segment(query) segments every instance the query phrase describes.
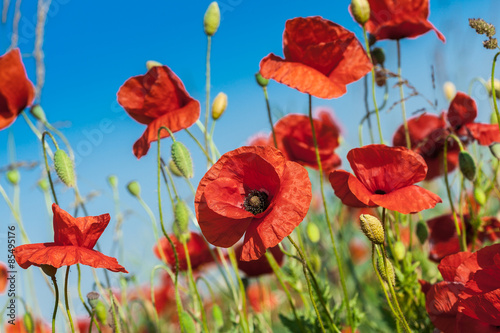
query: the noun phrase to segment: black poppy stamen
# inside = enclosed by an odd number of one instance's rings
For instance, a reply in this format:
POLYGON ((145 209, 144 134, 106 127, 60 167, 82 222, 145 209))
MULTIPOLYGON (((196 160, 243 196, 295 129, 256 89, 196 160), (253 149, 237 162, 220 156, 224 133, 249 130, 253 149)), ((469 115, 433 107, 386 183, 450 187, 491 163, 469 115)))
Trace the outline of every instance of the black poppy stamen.
POLYGON ((268 196, 265 192, 254 190, 253 190, 249 192, 249 193, 245 198, 243 205, 244 209, 249 212, 250 212, 255 215, 256 215, 264 211, 265 211, 268 206, 268 196))
POLYGON ((373 193, 381 195, 386 194, 386 192, 382 190, 377 190, 373 193))

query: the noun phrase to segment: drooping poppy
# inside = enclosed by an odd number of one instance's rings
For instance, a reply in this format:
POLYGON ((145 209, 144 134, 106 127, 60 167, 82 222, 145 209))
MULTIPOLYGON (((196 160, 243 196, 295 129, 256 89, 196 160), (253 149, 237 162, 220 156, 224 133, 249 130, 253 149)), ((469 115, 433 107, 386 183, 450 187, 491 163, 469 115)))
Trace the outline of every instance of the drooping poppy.
MULTIPOLYGON (((133 77, 127 80, 120 88, 117 94, 118 102, 132 118, 140 123, 147 125, 146 130, 133 147, 133 152, 138 159, 147 154, 151 142, 157 141, 159 129, 164 126, 175 132, 188 128, 198 120, 200 113, 200 104, 188 94, 182 82, 174 73, 171 69, 166 66, 155 66, 149 70, 146 74, 133 77)), ((161 131, 161 139, 169 136, 168 131, 161 131)))
POLYGON ((33 102, 35 91, 34 86, 28 78, 22 60, 20 50, 16 48, 11 50, 2 56, 0 56, 0 130, 6 128, 11 125, 22 111, 33 102))
POLYGON ((224 154, 210 169, 200 181, 195 198, 196 215, 203 234, 210 244, 221 247, 231 247, 245 234, 240 260, 244 261, 255 260, 261 257, 266 249, 275 246, 288 236, 303 219, 307 213, 312 198, 311 185, 306 169, 297 163, 291 161, 287 161, 280 151, 270 146, 245 146, 224 154))
MULTIPOLYGON (((274 126, 278 147, 283 153, 288 160, 297 162, 302 165, 312 167, 318 170, 318 166, 309 116, 297 114, 289 114, 279 120, 274 126)), ((318 113, 316 119, 313 119, 322 167, 324 172, 328 173, 341 164, 341 158, 335 153, 335 149, 339 146, 340 129, 331 116, 330 112, 323 110, 318 113)))
POLYGON ((65 266, 70 266, 78 263, 96 268, 105 268, 111 271, 128 273, 126 269, 119 264, 116 259, 105 255, 92 249, 107 226, 110 220, 109 214, 105 214, 97 216, 91 216, 75 218, 55 204, 52 205, 53 216, 54 242, 45 243, 29 244, 17 246, 14 250, 15 259, 21 268, 26 269, 32 265, 40 267, 40 265, 48 265, 58 268, 65 266))
MULTIPOLYGON (((238 269, 244 272, 247 277, 258 277, 262 275, 273 273, 272 268, 269 263, 266 256, 261 256, 259 259, 250 261, 242 261, 241 259, 237 259, 237 263, 238 269)), ((284 255, 279 246, 274 246, 268 250, 273 256, 280 267, 283 263, 284 255)), ((243 247, 242 244, 235 249, 236 258, 240 258, 243 247)))
MULTIPOLYGON (((425 179, 430 180, 443 174, 444 172, 444 146, 448 136, 451 132, 447 125, 445 118, 445 112, 438 116, 431 114, 424 113, 422 115, 408 119, 408 127, 411 146, 412 150, 420 154, 424 159, 428 167, 428 171, 425 179)), ((459 145, 452 139, 448 139, 447 144, 447 168, 448 172, 453 171, 458 165, 458 157, 460 150, 459 145)), ((394 134, 393 141, 393 145, 407 147, 404 125, 401 125, 394 134)))
POLYGON ((315 17, 295 18, 286 22, 283 38, 283 45, 284 59, 271 53, 260 61, 260 74, 267 79, 272 79, 305 93, 321 98, 334 98, 339 97, 346 93, 346 85, 360 79, 371 70, 372 64, 362 46, 353 33, 339 25, 315 15, 315 17))
POLYGON ((2 262, 0 262, 0 294, 4 293, 6 289, 8 282, 7 277, 8 279, 8 269, 6 265, 2 262))
POLYGON ((355 175, 343 170, 334 170, 330 175, 329 180, 336 194, 345 205, 355 207, 371 207, 380 206, 403 214, 414 213, 427 209, 432 208, 438 203, 442 202, 438 195, 414 184, 423 180, 427 172, 427 167, 422 157, 416 153, 403 147, 392 147, 374 144, 353 149, 348 153, 347 158, 355 175))
MULTIPOLYGON (((207 243, 204 239, 202 235, 191 231, 189 241, 187 241, 187 246, 192 268, 194 270, 204 264, 209 263, 214 261, 207 243)), ((179 262, 179 271, 187 271, 187 260, 183 244, 173 235, 169 235, 176 249, 179 262)), ((175 255, 169 242, 164 236, 160 240, 160 245, 164 254, 165 254, 166 263, 174 270, 176 266, 175 255)), ((162 259, 158 246, 156 244, 153 249, 155 254, 158 258, 162 259)))
POLYGON ((444 35, 440 32, 428 21, 429 11, 429 0, 402 0, 398 1, 388 0, 368 0, 370 7, 370 19, 365 23, 366 30, 378 40, 390 39, 397 40, 404 38, 414 38, 433 30, 441 41, 445 41, 444 35))

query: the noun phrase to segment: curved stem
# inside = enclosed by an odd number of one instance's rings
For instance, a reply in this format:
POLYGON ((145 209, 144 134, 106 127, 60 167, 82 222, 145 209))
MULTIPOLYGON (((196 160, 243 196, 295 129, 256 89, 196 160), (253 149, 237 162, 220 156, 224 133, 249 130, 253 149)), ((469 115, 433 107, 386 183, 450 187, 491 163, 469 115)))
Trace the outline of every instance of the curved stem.
POLYGON ((491 85, 492 93, 494 108, 497 119, 497 122, 500 130, 500 114, 498 108, 496 96, 496 91, 494 79, 495 68, 497 59, 500 54, 500 52, 498 52, 494 57, 492 66, 491 79, 491 85))
POLYGON ((58 202, 53 183, 48 162, 46 149, 45 138, 46 135, 49 135, 53 142, 57 150, 59 149, 58 145, 55 139, 51 133, 46 131, 42 133, 42 144, 44 155, 44 159, 47 173, 52 193, 54 198, 54 202, 58 205, 58 202))
POLYGON ((212 164, 214 163, 208 152, 205 149, 199 140, 186 128, 185 130, 188 134, 195 142, 202 151, 207 158, 208 161, 212 164))
POLYGON ((110 303, 111 309, 114 326, 114 332, 119 333, 121 333, 121 327, 119 322, 118 321, 118 317, 116 313, 115 299, 111 289, 109 289, 110 299, 110 303))
POLYGON ((408 149, 411 149, 411 144, 409 131, 408 124, 406 116, 406 112, 405 101, 403 83, 402 76, 401 63, 401 59, 400 40, 398 39, 396 40, 397 46, 397 50, 398 72, 398 78, 400 94, 402 114, 404 127, 405 131, 405 137, 408 149))
POLYGON ((59 291, 55 275, 51 277, 54 286, 55 294, 55 300, 53 313, 52 320, 52 333, 55 333, 55 323, 57 311, 57 307, 59 300, 59 291))
POLYGON ((70 266, 67 266, 65 277, 65 287, 64 285, 65 299, 66 311, 68 316, 69 324, 70 322, 71 332, 73 333, 75 332, 74 325, 72 319, 71 313, 69 307, 69 303, 68 286, 68 282, 69 272, 70 266))

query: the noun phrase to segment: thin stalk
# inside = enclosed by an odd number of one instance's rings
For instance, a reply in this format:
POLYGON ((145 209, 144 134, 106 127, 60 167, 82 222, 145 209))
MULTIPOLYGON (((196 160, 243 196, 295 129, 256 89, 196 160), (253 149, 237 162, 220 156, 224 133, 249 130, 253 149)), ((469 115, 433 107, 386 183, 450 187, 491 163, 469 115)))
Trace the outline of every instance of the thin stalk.
POLYGON ((214 163, 208 152, 205 149, 199 140, 186 128, 185 130, 188 134, 195 142, 202 151, 207 158, 208 161, 212 164, 214 163))
MULTIPOLYGON (((211 36, 207 36, 207 41, 206 64, 206 109, 204 126, 205 128, 205 151, 207 151, 208 153, 209 147, 209 142, 208 125, 210 109, 210 63, 211 41, 211 36)), ((206 159, 208 160, 206 161, 210 163, 210 159, 206 159)))
POLYGON ((230 260, 233 266, 238 283, 240 291, 242 307, 241 314, 242 319, 243 323, 242 322, 242 327, 245 332, 250 333, 250 329, 248 320, 248 316, 246 300, 245 288, 239 273, 236 257, 236 256, 233 249, 232 248, 228 248, 228 252, 230 260))
POLYGON ((119 333, 121 333, 121 327, 119 322, 118 321, 118 320, 115 308, 115 299, 111 289, 109 289, 110 299, 112 314, 113 321, 114 325, 114 332, 119 333))
POLYGON ((274 145, 277 149, 277 141, 273 123, 272 118, 271 110, 269 100, 267 91, 267 87, 262 87, 263 89, 264 96, 265 98, 267 111, 269 123, 270 123, 271 129, 274 145))
POLYGON ((72 319, 71 313, 69 307, 69 299, 68 286, 68 282, 69 272, 70 266, 67 266, 65 277, 65 287, 64 285, 65 299, 66 311, 68 316, 69 324, 70 322, 71 332, 73 333, 75 332, 74 325, 72 319))
POLYGON ((400 319, 398 313, 393 306, 392 302, 386 289, 384 281, 382 277, 381 276, 376 264, 375 254, 376 250, 376 246, 373 242, 372 245, 372 265, 375 272, 382 287, 385 297, 393 315, 395 316, 397 323, 400 319))
POLYGON ((495 113, 497 118, 497 122, 500 130, 500 115, 497 103, 496 94, 495 84, 494 79, 495 68, 497 59, 500 54, 500 52, 498 52, 494 57, 492 66, 491 79, 491 85, 492 95, 495 113))
POLYGON ((404 92, 402 76, 401 62, 401 58, 400 41, 399 39, 396 40, 397 46, 397 51, 398 73, 398 80, 399 84, 400 96, 401 101, 400 101, 402 112, 403 121, 405 133, 405 137, 408 149, 411 149, 411 144, 409 130, 406 115, 405 99, 404 92))
POLYGON ((57 307, 59 300, 59 291, 55 275, 51 277, 54 286, 55 294, 55 300, 53 312, 52 321, 52 333, 55 333, 55 323, 57 311, 57 307))
POLYGON ((47 173, 50 185, 54 200, 54 202, 58 205, 57 197, 55 193, 54 185, 52 179, 49 166, 48 163, 47 155, 45 141, 45 135, 49 135, 58 151, 59 147, 55 139, 51 133, 46 131, 44 133, 43 131, 41 142, 42 140, 42 144, 44 155, 44 159, 47 173))
MULTIPOLYGON (((368 102, 368 80, 367 76, 365 76, 363 82, 364 80, 364 100, 366 115, 365 115, 368 125, 368 129, 370 137, 370 141, 373 145, 374 142, 375 144, 373 131, 371 120, 371 116, 368 102)), ((362 141, 362 123, 361 121, 359 128, 359 132, 360 146, 363 146, 362 141)), ((371 53, 369 57, 371 58, 371 53)))

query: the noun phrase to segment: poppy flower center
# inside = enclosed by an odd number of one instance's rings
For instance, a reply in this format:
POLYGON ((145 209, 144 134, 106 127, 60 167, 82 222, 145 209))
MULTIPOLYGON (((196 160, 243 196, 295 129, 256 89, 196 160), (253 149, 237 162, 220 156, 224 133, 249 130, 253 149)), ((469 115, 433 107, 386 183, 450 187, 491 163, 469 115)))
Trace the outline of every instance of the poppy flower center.
POLYGON ((386 192, 382 190, 377 190, 373 193, 381 195, 386 194, 386 192))
POLYGON ((254 190, 252 190, 245 198, 243 205, 244 209, 249 212, 250 212, 255 215, 256 215, 264 211, 265 211, 268 206, 268 196, 265 192, 254 190))

